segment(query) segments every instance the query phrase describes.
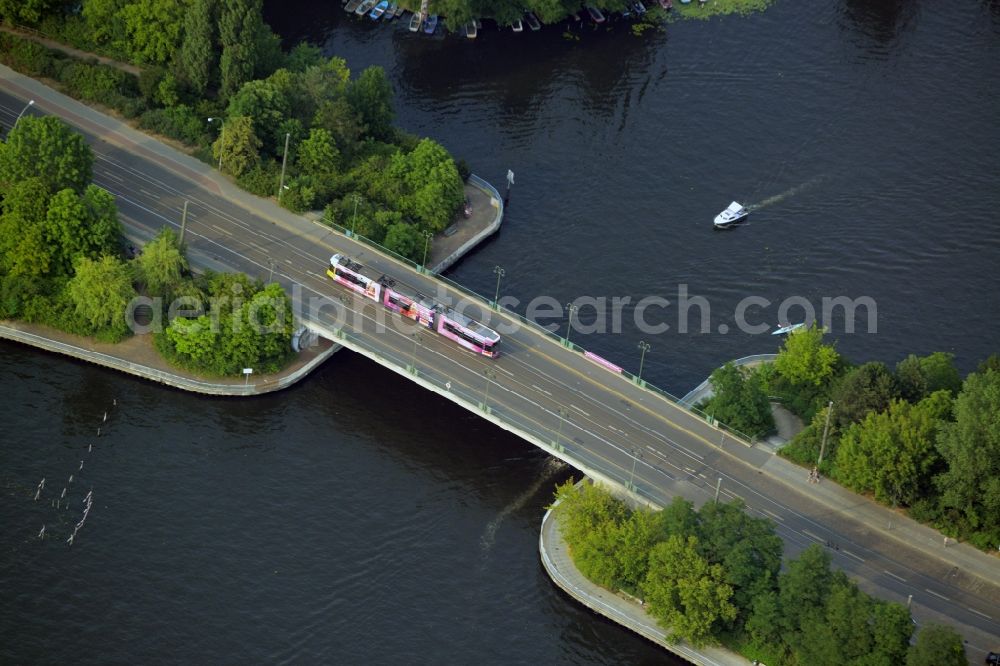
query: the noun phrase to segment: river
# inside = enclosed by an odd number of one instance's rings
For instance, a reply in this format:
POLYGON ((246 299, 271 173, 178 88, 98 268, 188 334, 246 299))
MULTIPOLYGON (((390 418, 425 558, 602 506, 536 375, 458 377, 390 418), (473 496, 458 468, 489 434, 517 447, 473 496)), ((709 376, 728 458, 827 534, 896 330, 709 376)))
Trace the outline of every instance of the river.
MULTIPOLYGON (((842 316, 828 321, 839 350, 855 361, 896 361, 911 352, 951 351, 963 373, 997 348, 1000 313, 995 282, 1000 255, 997 111, 1000 107, 1000 3, 911 0, 778 3, 762 15, 677 23, 638 39, 623 27, 564 38, 562 26, 519 35, 485 28, 476 41, 424 39, 400 28, 347 19, 337 3, 268 2, 267 19, 289 41, 309 39, 346 58, 354 72, 371 63, 384 66, 396 88, 398 124, 412 132, 433 137, 502 189, 507 168, 516 175, 502 232, 451 270, 448 276, 487 295, 495 288, 494 265, 506 268, 500 292, 524 304, 542 294, 564 303, 579 297, 664 297, 675 303, 648 316, 672 325, 664 334, 639 330, 626 306, 621 333, 574 334, 574 341, 631 370, 638 368, 640 339, 649 342, 643 376, 672 393, 682 394, 728 358, 775 350, 775 338, 738 332, 736 308, 747 295, 771 301, 747 318, 774 326, 779 302, 798 296, 818 309, 823 297, 869 297, 877 306, 876 332, 847 333, 842 316), (681 333, 676 300, 681 285, 710 305, 707 331, 681 333), (730 232, 713 232, 711 218, 734 198, 755 207, 748 223, 730 232)), ((289 392, 248 400, 204 399, 3 342, 0 347, 5 434, 0 443, 0 590, 0 660, 7 662, 308 662, 663 663, 663 652, 583 609, 552 586, 537 561, 538 526, 553 485, 572 474, 526 444, 350 353, 339 353, 311 378, 289 392), (95 501, 72 547, 66 544, 91 489, 95 501), (70 509, 50 505, 65 485, 70 509), (43 476, 46 496, 31 501, 43 476)))

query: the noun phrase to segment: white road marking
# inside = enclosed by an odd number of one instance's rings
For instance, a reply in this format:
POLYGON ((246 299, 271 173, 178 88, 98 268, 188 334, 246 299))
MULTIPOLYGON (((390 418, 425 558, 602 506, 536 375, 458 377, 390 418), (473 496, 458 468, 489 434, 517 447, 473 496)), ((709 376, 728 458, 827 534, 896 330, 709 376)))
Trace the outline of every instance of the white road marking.
POLYGON ((992 620, 993 618, 977 610, 967 606, 967 610, 989 620, 992 620))
POLYGON ((802 532, 803 533, 808 536, 812 538, 818 542, 824 542, 824 539, 816 535, 808 530, 803 529, 802 532))
POLYGON ((230 232, 217 225, 213 224, 208 225, 210 226, 217 231, 221 233, 226 235, 230 235, 230 232))
POLYGON ((530 385, 536 390, 541 392, 549 396, 553 395, 548 391, 534 384, 530 385))
POLYGON ((494 365, 493 367, 498 370, 508 375, 508 376, 515 377, 514 373, 513 373, 498 365, 494 365))
POLYGON ((903 578, 887 570, 884 570, 884 574, 885 573, 901 582, 905 582, 907 581, 903 578))
POLYGON ((569 406, 579 412, 585 416, 590 416, 589 413, 588 413, 579 407, 571 403, 570 404, 569 406))
POLYGON ((759 510, 772 518, 776 520, 784 522, 783 521, 783 519, 778 515, 766 509, 762 508, 759 510))
POLYGON ((860 562, 865 562, 865 560, 859 556, 843 548, 840 552, 850 557, 855 559, 860 562))
POLYGON ((947 597, 931 590, 926 588, 925 587, 925 591, 941 599, 946 601, 950 601, 951 600, 947 597))
POLYGON ((142 194, 155 199, 159 200, 160 198, 159 196, 140 187, 138 191, 142 194))

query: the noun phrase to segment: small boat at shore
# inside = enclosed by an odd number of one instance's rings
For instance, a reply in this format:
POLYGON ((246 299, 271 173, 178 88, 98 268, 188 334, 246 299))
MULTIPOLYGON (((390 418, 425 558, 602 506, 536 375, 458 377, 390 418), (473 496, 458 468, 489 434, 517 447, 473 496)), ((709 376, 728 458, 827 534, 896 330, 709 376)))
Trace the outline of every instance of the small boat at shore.
POLYGON ((529 12, 525 12, 525 21, 528 25, 531 31, 540 31, 541 25, 537 17, 532 12, 528 11, 529 12))
POLYGON ((377 21, 385 15, 389 7, 389 3, 388 0, 381 0, 371 11, 368 17, 375 21, 377 21))
POLYGON ((356 8, 355 13, 356 15, 361 16, 369 12, 374 8, 378 1, 379 0, 362 0, 361 4, 356 8))
POLYGON ((475 20, 468 22, 465 26, 465 33, 467 38, 471 39, 475 39, 478 34, 478 30, 475 20))
POLYGON ((432 35, 436 30, 439 20, 437 15, 430 15, 424 24, 423 30, 425 34, 432 35))
POLYGON ((384 16, 384 20, 391 20, 397 17, 400 13, 398 3, 392 2, 389 6, 384 16))
POLYGON ((409 24, 409 32, 419 32, 421 24, 420 13, 415 11, 411 18, 409 24))
POLYGON ((773 335, 781 335, 788 334, 806 326, 804 322, 800 322, 798 323, 789 325, 787 324, 783 325, 771 333, 773 335))
POLYGON ((518 33, 523 32, 523 22, 519 19, 515 19, 511 24, 511 28, 513 32, 518 33))
POLYGON ((349 13, 353 13, 361 5, 362 0, 349 0, 344 7, 344 10, 349 13))
POLYGON ((598 8, 591 6, 585 6, 588 15, 595 24, 603 24, 606 20, 602 12, 598 8))
POLYGON ((672 9, 672 0, 659 0, 659 4, 663 10, 668 11, 672 9))
POLYGON ((740 203, 733 201, 729 206, 717 215, 714 219, 714 224, 715 228, 723 229, 733 226, 746 219, 749 214, 749 210, 740 203))

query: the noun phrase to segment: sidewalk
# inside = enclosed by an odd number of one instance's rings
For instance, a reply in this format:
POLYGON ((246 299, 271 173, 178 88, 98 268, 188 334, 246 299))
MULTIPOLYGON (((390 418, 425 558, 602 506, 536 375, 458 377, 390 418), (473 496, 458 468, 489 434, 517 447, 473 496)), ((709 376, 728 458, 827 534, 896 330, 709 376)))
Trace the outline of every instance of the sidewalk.
POLYGON ((750 662, 740 655, 719 647, 708 647, 696 649, 682 642, 674 644, 667 642, 665 633, 639 604, 616 594, 589 581, 578 571, 569 554, 567 545, 558 529, 558 521, 553 510, 549 509, 543 517, 539 542, 540 557, 546 571, 555 584, 568 594, 592 610, 656 643, 692 663, 701 666, 750 666, 750 662))

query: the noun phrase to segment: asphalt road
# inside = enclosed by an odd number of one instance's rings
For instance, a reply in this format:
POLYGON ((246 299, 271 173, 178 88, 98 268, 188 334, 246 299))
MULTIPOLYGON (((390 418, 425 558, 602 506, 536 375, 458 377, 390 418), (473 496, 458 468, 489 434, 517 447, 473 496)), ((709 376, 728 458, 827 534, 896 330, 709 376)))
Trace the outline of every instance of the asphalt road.
MULTIPOLYGON (((78 104, 3 71, 0 120, 5 132, 31 96, 37 102, 27 113, 59 115, 84 133, 95 151, 94 182, 115 194, 128 236, 139 243, 167 224, 179 228, 184 201, 188 201, 187 241, 192 262, 198 268, 244 271, 252 276, 280 281, 292 294, 300 315, 325 330, 343 330, 347 345, 364 348, 397 365, 415 367, 420 377, 462 400, 483 404, 510 429, 534 435, 562 449, 565 458, 625 484, 634 483, 639 494, 663 505, 678 493, 699 503, 713 499, 720 478, 722 499, 741 498, 753 513, 773 519, 790 557, 814 542, 828 548, 835 565, 849 573, 868 593, 905 603, 912 594, 912 612, 917 623, 946 622, 956 627, 967 638, 969 658, 977 662, 1000 642, 1000 587, 955 567, 946 548, 938 554, 907 545, 888 525, 883 530, 814 496, 804 476, 796 483, 776 472, 772 455, 736 442, 691 413, 613 373, 513 319, 494 313, 486 323, 502 333, 501 355, 496 361, 476 356, 330 281, 324 274, 330 255, 337 251, 439 298, 461 303, 463 294, 381 255, 363 245, 233 188, 211 169, 78 104)), ((486 321, 481 304, 466 310, 470 316, 486 321)), ((552 319, 565 331, 565 316, 552 319)))

